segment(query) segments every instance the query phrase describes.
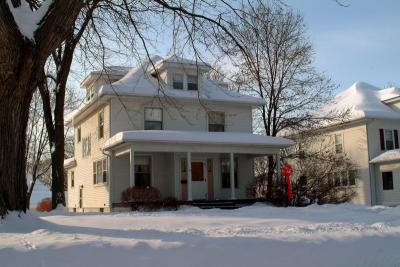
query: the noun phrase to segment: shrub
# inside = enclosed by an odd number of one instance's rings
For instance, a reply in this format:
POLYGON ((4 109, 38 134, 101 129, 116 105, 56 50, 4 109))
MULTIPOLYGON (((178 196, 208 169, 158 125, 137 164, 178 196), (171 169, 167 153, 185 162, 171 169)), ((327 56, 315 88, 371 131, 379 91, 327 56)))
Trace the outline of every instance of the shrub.
POLYGON ((177 210, 179 205, 178 206, 178 202, 176 198, 174 197, 167 197, 163 199, 163 208, 167 210, 177 210))
POLYGON ((161 194, 157 188, 151 187, 130 187, 126 189, 121 193, 121 200, 123 203, 127 203, 131 204, 133 210, 137 210, 141 208, 147 210, 156 210, 160 208, 162 203, 161 194))
POLYGON ((44 198, 37 204, 36 211, 41 212, 50 212, 52 209, 52 202, 51 198, 44 198))

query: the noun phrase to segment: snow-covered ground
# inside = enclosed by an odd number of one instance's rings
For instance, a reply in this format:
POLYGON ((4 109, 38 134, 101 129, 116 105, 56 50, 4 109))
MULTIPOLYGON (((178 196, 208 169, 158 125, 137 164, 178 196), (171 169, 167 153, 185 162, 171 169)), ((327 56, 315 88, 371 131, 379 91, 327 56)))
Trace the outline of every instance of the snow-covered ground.
POLYGON ((371 208, 347 204, 339 205, 312 206, 304 208, 277 208, 259 204, 237 210, 203 210, 185 207, 175 212, 158 212, 146 213, 140 212, 101 214, 70 214, 59 212, 47 214, 31 213, 20 218, 13 212, 0 226, 0 266, 113 266, 172 266, 176 267, 187 266, 297 266, 400 266, 400 208, 376 207, 371 208))

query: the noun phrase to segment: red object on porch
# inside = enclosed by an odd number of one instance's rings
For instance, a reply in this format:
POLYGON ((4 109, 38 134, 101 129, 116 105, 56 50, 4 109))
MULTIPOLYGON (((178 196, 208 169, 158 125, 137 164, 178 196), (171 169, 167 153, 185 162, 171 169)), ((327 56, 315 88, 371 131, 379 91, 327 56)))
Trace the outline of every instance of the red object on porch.
POLYGON ((293 171, 291 165, 287 164, 285 164, 282 168, 281 174, 285 179, 287 187, 288 201, 291 202, 292 198, 292 194, 291 181, 290 176, 292 175, 293 171))

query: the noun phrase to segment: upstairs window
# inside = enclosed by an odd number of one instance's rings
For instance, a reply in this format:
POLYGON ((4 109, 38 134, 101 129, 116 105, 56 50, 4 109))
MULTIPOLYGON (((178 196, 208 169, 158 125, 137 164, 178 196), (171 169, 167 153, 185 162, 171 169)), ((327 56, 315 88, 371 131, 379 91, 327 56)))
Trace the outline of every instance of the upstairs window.
POLYGON ((335 150, 336 154, 344 153, 343 152, 343 135, 341 134, 335 134, 335 150))
POLYGON ((162 109, 160 108, 145 108, 145 118, 144 129, 147 130, 162 130, 163 127, 162 122, 162 116, 163 118, 162 109))
POLYGON ((209 112, 208 115, 208 124, 209 132, 224 132, 225 130, 225 116, 224 112, 209 112))
POLYGON ((198 89, 198 76, 194 75, 188 75, 187 78, 187 89, 189 90, 193 90, 197 91, 198 89))
POLYGON ((380 136, 380 142, 381 150, 389 150, 398 149, 399 147, 398 131, 397 130, 387 129, 381 129, 379 130, 380 136))
POLYGON ((91 101, 89 100, 93 99, 94 95, 94 88, 92 86, 89 88, 87 88, 86 93, 86 101, 91 101))
POLYGON ((98 117, 98 138, 100 139, 104 137, 104 111, 100 111, 102 112, 99 112, 98 117))
POLYGON ((81 129, 80 125, 77 129, 77 143, 80 143, 81 141, 81 129))
POLYGON ((89 134, 89 136, 82 139, 82 157, 85 158, 85 157, 90 156, 91 152, 91 137, 89 134))
POLYGON ((393 190, 393 172, 382 172, 383 191, 384 190, 393 190))
MULTIPOLYGON (((231 187, 230 178, 230 159, 221 159, 221 174, 222 188, 229 188, 231 187)), ((234 160, 234 178, 235 188, 238 188, 238 160, 236 157, 234 160)))
POLYGON ((183 88, 184 82, 184 76, 183 74, 179 74, 176 73, 172 74, 172 85, 174 89, 178 89, 183 90, 184 86, 183 88))
POLYGON ((107 160, 106 158, 104 159, 93 162, 93 183, 96 184, 100 184, 105 183, 107 182, 108 170, 107 160))

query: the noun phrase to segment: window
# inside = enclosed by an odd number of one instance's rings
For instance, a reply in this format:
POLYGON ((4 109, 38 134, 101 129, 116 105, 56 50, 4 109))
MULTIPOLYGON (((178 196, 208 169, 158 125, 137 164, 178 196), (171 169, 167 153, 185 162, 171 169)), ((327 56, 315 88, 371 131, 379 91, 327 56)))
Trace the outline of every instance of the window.
POLYGON ((343 153, 343 138, 342 134, 335 134, 335 152, 338 154, 343 153))
POLYGON ((389 150, 398 149, 399 147, 398 130, 386 129, 379 129, 380 138, 380 142, 381 150, 389 150))
POLYGON ((209 112, 208 115, 209 132, 224 132, 225 130, 225 114, 222 112, 209 112))
POLYGON ((345 171, 340 173, 341 179, 341 186, 347 186, 349 185, 348 178, 348 173, 345 171))
POLYGON ((335 187, 337 187, 341 186, 340 175, 339 173, 334 173, 333 179, 334 177, 334 182, 333 182, 335 187))
POLYGON ((393 172, 382 172, 383 189, 384 190, 393 190, 393 172))
POLYGON ((394 131, 385 129, 384 132, 385 148, 387 150, 393 150, 394 148, 394 143, 393 132, 394 131))
POLYGON ((71 171, 70 175, 71 187, 72 188, 74 188, 74 171, 71 171))
POLYGON ((198 76, 192 75, 188 75, 187 78, 187 89, 190 90, 198 90, 198 76))
MULTIPOLYGON (((221 159, 221 174, 222 188, 230 188, 230 160, 228 159, 221 159)), ((234 178, 235 188, 238 188, 238 160, 236 157, 234 160, 234 178)))
POLYGON ((106 158, 104 159, 93 162, 93 183, 96 184, 106 183, 107 181, 108 167, 107 163, 107 159, 106 158))
POLYGON ((144 187, 151 186, 151 174, 150 169, 151 167, 150 162, 151 160, 149 156, 137 156, 139 157, 135 157, 134 162, 135 160, 135 186, 144 187))
POLYGON ((357 170, 356 172, 356 170, 353 170, 349 171, 349 185, 352 186, 356 185, 357 170))
POLYGON ((104 111, 100 111, 102 112, 99 112, 98 117, 98 138, 100 139, 104 137, 104 111))
POLYGON ((183 88, 184 80, 184 76, 183 74, 179 74, 175 73, 173 74, 172 75, 172 85, 174 89, 180 89, 182 90, 183 88))
POLYGON ((80 143, 81 141, 81 129, 80 125, 77 129, 77 143, 80 143))
POLYGON ((83 158, 89 156, 91 153, 91 137, 89 134, 89 136, 82 139, 82 156, 83 158))
POLYGON ((87 88, 86 93, 86 101, 88 101, 92 99, 93 99, 94 95, 94 88, 92 86, 89 88, 87 88))
POLYGON ((145 108, 145 120, 144 129, 147 130, 162 130, 162 109, 158 108, 145 108))

